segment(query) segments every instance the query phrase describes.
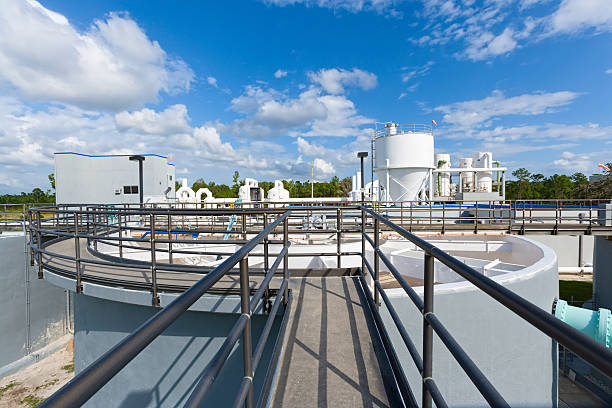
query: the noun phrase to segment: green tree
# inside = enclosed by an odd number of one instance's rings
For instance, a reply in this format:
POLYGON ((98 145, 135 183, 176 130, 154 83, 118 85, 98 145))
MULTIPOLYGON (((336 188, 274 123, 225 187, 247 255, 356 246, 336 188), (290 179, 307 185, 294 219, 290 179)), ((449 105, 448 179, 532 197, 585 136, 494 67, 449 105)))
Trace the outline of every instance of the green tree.
POLYGON ((48 175, 48 179, 53 190, 57 189, 56 188, 55 183, 55 177, 54 173, 52 173, 48 175))
POLYGON ((519 185, 518 199, 522 199, 523 197, 523 191, 529 183, 529 179, 531 175, 529 171, 524 168, 520 168, 512 172, 512 175, 518 179, 519 185))

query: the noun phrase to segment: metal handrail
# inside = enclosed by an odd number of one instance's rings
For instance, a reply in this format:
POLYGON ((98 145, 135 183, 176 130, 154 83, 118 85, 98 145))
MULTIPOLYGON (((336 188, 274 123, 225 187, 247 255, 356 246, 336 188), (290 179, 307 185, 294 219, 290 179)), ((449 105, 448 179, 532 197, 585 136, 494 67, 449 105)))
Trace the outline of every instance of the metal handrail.
MULTIPOLYGON (((374 259, 382 259, 397 280, 423 315, 424 327, 423 368, 421 372, 423 379, 431 378, 431 365, 432 357, 431 338, 427 338, 428 331, 434 330, 464 370, 481 393, 492 406, 508 406, 506 402, 454 339, 433 312, 433 260, 436 259, 444 264, 539 330, 564 346, 607 375, 612 377, 612 351, 523 298, 491 279, 478 272, 432 244, 413 234, 372 210, 362 206, 362 211, 372 216, 376 223, 383 223, 424 251, 425 259, 424 288, 424 301, 420 299, 382 252, 378 246, 374 246, 374 259)), ((376 266, 373 272, 363 253, 364 262, 374 279, 374 292, 382 292, 376 266)), ((423 404, 426 408, 431 406, 432 395, 425 381, 423 385, 423 404)), ((375 243, 366 233, 365 228, 362 233, 364 242, 375 243)), ((390 305, 389 299, 383 295, 386 306, 390 305)), ((392 318, 396 325, 401 323, 398 319, 392 318)), ((416 364, 418 359, 413 355, 416 364)))
POLYGON ((41 407, 77 407, 85 403, 90 398, 128 363, 134 358, 180 316, 221 278, 231 270, 237 263, 242 261, 254 247, 264 240, 267 235, 290 215, 290 211, 286 211, 264 230, 237 251, 220 265, 144 323, 132 333, 77 375, 68 383, 41 404, 41 407))

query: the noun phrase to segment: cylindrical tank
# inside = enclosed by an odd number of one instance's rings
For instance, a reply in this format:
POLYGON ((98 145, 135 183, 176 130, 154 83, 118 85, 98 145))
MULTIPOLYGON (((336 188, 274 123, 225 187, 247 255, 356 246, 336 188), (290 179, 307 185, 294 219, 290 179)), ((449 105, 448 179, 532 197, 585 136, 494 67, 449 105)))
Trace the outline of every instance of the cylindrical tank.
POLYGON ((424 185, 430 170, 434 168, 434 149, 433 132, 427 126, 415 126, 409 129, 400 129, 396 123, 390 123, 385 126, 385 130, 377 133, 375 140, 375 170, 382 187, 388 194, 389 200, 394 201, 416 200, 419 192, 424 185))
MULTIPOLYGON (((436 187, 435 193, 439 196, 446 197, 450 196, 450 172, 441 172, 437 174, 436 187)), ((450 154, 436 154, 435 157, 434 163, 438 169, 445 169, 451 167, 450 154)))
MULTIPOLYGON (((461 175, 462 191, 472 191, 473 189, 474 176, 472 172, 463 172, 461 175)), ((460 168, 472 168, 472 164, 473 162, 472 158, 460 158, 460 168)))
MULTIPOLYGON (((476 190, 480 192, 492 192, 492 171, 486 171, 484 172, 477 172, 476 175, 477 179, 476 184, 477 182, 476 190)), ((473 155, 473 168, 492 168, 492 152, 479 152, 473 155)))

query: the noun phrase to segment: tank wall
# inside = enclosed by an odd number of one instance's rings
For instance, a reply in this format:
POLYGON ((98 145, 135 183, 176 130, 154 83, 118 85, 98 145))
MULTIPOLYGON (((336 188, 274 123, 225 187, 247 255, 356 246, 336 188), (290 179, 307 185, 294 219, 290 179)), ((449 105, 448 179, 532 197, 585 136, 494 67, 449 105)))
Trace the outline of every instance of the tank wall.
MULTIPOLYGON (((112 379, 86 403, 85 407, 159 407, 171 407, 184 405, 204 368, 219 348, 237 319, 238 314, 201 312, 186 312, 112 379)), ((75 373, 80 372, 150 317, 160 309, 115 302, 83 295, 75 295, 75 373)), ((205 399, 205 406, 231 406, 243 375, 242 351, 240 339, 205 399)), ((269 337, 267 346, 255 376, 255 402, 258 397, 265 371, 272 354, 273 339, 278 335, 279 323, 277 318, 269 337)), ((256 345, 265 322, 265 317, 254 315, 251 320, 253 349, 256 345)))
POLYGON ((389 168, 396 168, 402 167, 407 168, 434 168, 434 146, 433 135, 430 133, 420 133, 403 133, 395 135, 381 137, 375 140, 375 145, 376 149, 375 164, 375 169, 382 169, 387 168, 387 158, 389 161, 389 168))
MULTIPOLYGON (((532 407, 537 406, 557 407, 557 347, 553 341, 487 295, 468 286, 446 290, 443 284, 435 287, 434 311, 445 326, 508 402, 512 406, 532 407)), ((433 377, 450 406, 488 406, 469 379, 438 337, 434 333, 434 354, 433 377)), ((503 283, 505 287, 524 297, 543 309, 550 312, 554 298, 558 295, 558 281, 556 261, 553 254, 547 265, 534 272, 503 283)), ((422 316, 410 300, 397 289, 387 291, 409 334, 418 349, 422 351, 422 316)), ((421 400, 421 383, 420 376, 384 304, 380 309, 385 324, 389 331, 417 401, 421 400)), ((422 294, 422 288, 416 288, 418 293, 422 294)))
POLYGON ((24 236, 0 236, 0 311, 0 368, 27 355, 28 329, 29 324, 29 340, 32 352, 36 351, 52 342, 67 333, 66 306, 66 291, 51 284, 46 281, 37 279, 37 267, 31 267, 29 263, 29 254, 25 250, 24 236), (29 305, 26 296, 26 287, 29 287, 29 305), (29 282, 26 281, 26 270, 27 274, 29 282), (27 315, 29 310, 29 322, 27 315))

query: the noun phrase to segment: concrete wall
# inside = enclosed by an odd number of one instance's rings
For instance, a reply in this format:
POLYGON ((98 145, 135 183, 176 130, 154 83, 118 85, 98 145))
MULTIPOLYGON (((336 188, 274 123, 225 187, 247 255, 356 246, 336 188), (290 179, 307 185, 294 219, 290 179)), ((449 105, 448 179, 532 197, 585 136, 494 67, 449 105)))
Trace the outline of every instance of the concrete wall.
MULTIPOLYGON (((578 267, 578 258, 579 238, 578 236, 552 235, 529 235, 529 239, 543 244, 551 248, 557 256, 558 260, 558 265, 562 267, 578 267)), ((583 242, 583 247, 582 251, 583 266, 586 264, 593 264, 594 242, 595 237, 593 236, 584 235, 582 238, 583 242)))
MULTIPOLYGON (((226 313, 194 312, 188 311, 133 360, 92 398, 85 407, 168 407, 183 406, 204 368, 223 342, 239 314, 226 313)), ((81 371, 159 310, 155 308, 111 301, 84 295, 75 295, 75 372, 81 371)), ((207 396, 205 406, 216 407, 231 406, 243 375, 242 348, 238 343, 207 396)), ((271 331, 267 347, 255 375, 255 401, 257 401, 272 350, 272 346, 279 330, 277 321, 271 331)), ((265 322, 265 316, 254 315, 252 320, 253 350, 256 345, 265 322)))
MULTIPOLYGON (((435 290, 434 311, 444 325, 511 405, 519 407, 557 407, 557 347, 553 341, 468 282, 436 285, 435 290)), ((558 294, 558 282, 556 257, 550 249, 539 246, 542 256, 541 260, 523 270, 497 276, 492 278, 545 310, 550 311, 554 299, 558 294)), ((433 376, 449 406, 475 407, 488 405, 438 337, 434 333, 434 353, 433 376)), ((422 316, 402 289, 392 289, 387 292, 417 348, 422 351, 422 316)), ((417 400, 421 400, 421 381, 420 376, 386 308, 382 305, 381 312, 417 400)), ((416 287, 416 292, 422 295, 422 287, 416 287)), ((515 240, 523 240, 516 237, 508 237, 515 240)))
POLYGON ((595 239, 594 280, 594 288, 593 286, 595 304, 596 308, 603 308, 612 309, 612 237, 598 236, 595 239))
MULTIPOLYGON (((56 204, 93 203, 107 204, 116 203, 139 203, 139 194, 124 194, 124 186, 139 186, 138 162, 130 161, 128 155, 108 156, 91 156, 72 153, 55 153, 56 204)), ((165 201, 164 192, 168 187, 172 188, 167 197, 175 197, 175 173, 174 166, 169 164, 165 157, 153 155, 144 155, 143 170, 144 195, 145 201, 160 202, 165 201)))
POLYGON ((37 279, 37 268, 29 266, 29 254, 25 250, 25 244, 23 235, 14 235, 0 234, 0 372, 4 372, 1 368, 43 347, 67 333, 67 296, 66 291, 51 284, 44 280, 37 279))

